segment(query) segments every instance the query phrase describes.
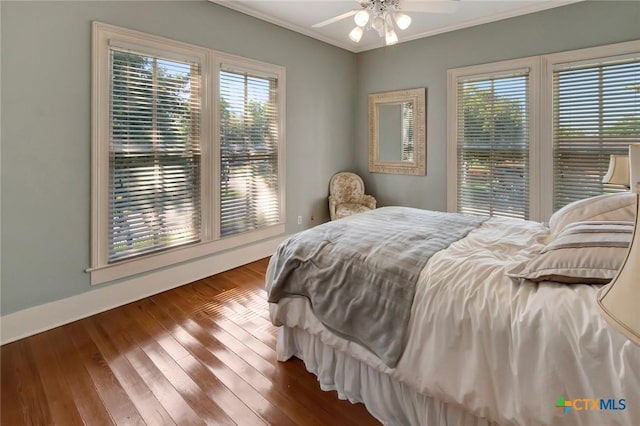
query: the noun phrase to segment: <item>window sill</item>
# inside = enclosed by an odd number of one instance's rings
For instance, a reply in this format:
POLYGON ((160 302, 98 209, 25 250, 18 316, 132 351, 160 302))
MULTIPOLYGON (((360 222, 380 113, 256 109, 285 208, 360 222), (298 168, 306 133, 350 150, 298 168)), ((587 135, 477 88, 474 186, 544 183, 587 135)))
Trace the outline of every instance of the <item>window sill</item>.
POLYGON ((95 267, 85 270, 91 274, 91 285, 100 284, 169 266, 182 262, 210 255, 240 246, 258 242, 261 240, 284 234, 285 230, 285 224, 279 224, 267 228, 251 231, 217 240, 190 245, 164 252, 124 261, 113 264, 95 267))

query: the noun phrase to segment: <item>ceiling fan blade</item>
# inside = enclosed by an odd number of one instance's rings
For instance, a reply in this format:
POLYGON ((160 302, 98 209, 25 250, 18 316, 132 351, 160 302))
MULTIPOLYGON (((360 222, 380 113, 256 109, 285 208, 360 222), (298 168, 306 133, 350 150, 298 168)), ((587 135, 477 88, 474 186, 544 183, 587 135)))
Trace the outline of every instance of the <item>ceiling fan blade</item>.
POLYGON ((401 4, 401 10, 405 12, 414 12, 437 13, 453 13, 459 8, 459 1, 455 0, 441 0, 425 1, 413 0, 404 0, 401 4))
POLYGON ((321 22, 312 25, 313 28, 320 28, 325 26, 339 21, 354 15, 360 10, 352 10, 350 11, 342 14, 321 22))

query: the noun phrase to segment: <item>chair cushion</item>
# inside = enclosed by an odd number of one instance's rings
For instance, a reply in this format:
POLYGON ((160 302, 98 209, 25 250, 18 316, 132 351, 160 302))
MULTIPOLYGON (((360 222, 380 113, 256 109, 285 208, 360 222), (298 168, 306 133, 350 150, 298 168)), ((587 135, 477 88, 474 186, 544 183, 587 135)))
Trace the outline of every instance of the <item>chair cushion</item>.
POLYGON ((361 204, 351 203, 341 203, 336 206, 336 219, 342 218, 350 215, 367 211, 372 210, 367 207, 361 204))
POLYGON ((360 199, 364 194, 364 186, 360 177, 351 173, 343 172, 337 174, 332 178, 330 186, 330 193, 338 203, 348 203, 360 199))

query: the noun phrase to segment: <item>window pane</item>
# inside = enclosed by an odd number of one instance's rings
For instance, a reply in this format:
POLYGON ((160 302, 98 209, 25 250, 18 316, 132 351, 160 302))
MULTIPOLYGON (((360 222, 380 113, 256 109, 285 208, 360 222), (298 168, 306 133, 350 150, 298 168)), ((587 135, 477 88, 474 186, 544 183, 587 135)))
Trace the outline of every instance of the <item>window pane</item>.
POLYGON ((459 81, 457 98, 458 118, 457 128, 458 138, 458 211, 465 213, 528 219, 529 213, 529 184, 528 180, 529 154, 528 75, 459 81))
POLYGON ((220 103, 221 201, 220 224, 221 235, 225 236, 279 223, 280 213, 278 163, 278 144, 279 140, 278 117, 277 79, 258 77, 245 73, 234 71, 221 71, 219 76, 220 90, 220 103))
POLYGON ((554 72, 554 207, 556 210, 573 201, 605 193, 618 192, 626 190, 624 186, 603 184, 602 179, 607 172, 610 154, 627 155, 629 143, 640 143, 640 61, 633 59, 620 62, 565 69, 560 68, 554 72))
POLYGON ((409 102, 401 103, 402 128, 401 161, 403 162, 407 161, 412 163, 414 160, 414 125, 414 103, 409 102))
POLYGON ((111 111, 109 218, 109 248, 108 261, 112 262, 177 246, 198 241, 200 233, 200 131, 199 70, 197 65, 111 49, 111 111))

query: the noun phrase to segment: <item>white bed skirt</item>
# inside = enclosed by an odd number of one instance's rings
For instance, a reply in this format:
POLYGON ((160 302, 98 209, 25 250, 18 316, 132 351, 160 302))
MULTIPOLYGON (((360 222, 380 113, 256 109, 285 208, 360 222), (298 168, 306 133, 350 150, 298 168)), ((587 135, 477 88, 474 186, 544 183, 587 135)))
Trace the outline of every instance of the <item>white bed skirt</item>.
POLYGON ((485 426, 494 424, 485 419, 479 418, 452 404, 448 404, 416 392, 404 384, 360 361, 330 346, 324 344, 319 337, 306 333, 303 329, 281 326, 278 333, 277 356, 279 361, 285 361, 294 356, 303 360, 307 370, 316 375, 323 391, 336 390, 339 398, 354 403, 362 402, 373 416, 386 425, 470 426, 485 426))

